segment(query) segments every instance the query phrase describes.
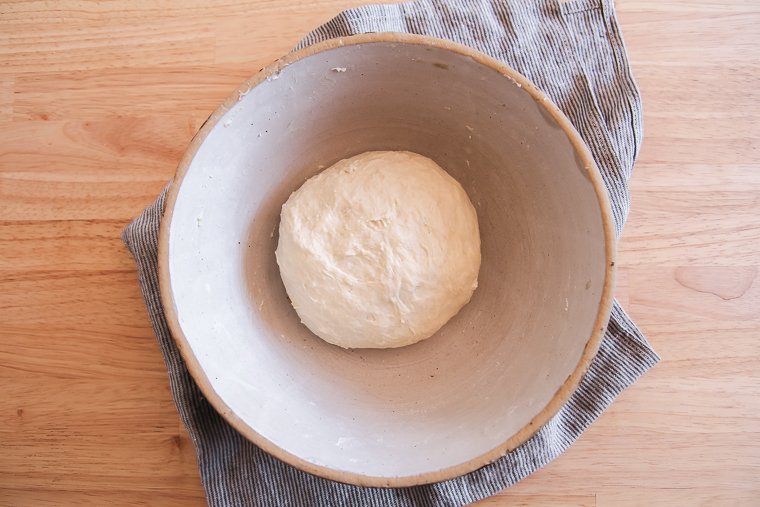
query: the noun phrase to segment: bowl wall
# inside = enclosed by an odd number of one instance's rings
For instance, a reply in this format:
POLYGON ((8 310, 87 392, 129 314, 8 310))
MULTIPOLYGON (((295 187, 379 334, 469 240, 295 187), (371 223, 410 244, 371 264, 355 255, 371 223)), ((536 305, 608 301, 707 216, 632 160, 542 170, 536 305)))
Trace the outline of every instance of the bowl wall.
POLYGON ((161 241, 162 293, 172 330, 196 379, 209 399, 236 428, 267 451, 310 472, 346 482, 376 486, 417 484, 445 479, 480 467, 525 440, 564 403, 595 351, 610 308, 612 241, 608 204, 591 157, 563 116, 522 77, 469 50, 441 41, 388 33, 327 42, 286 58, 246 84, 204 127, 183 160, 168 200, 161 241), (482 244, 479 286, 469 304, 434 336, 413 346, 388 350, 342 350, 315 337, 301 324, 286 295, 275 260, 280 206, 303 181, 338 160, 369 150, 410 150, 434 159, 464 186, 478 213, 482 244))

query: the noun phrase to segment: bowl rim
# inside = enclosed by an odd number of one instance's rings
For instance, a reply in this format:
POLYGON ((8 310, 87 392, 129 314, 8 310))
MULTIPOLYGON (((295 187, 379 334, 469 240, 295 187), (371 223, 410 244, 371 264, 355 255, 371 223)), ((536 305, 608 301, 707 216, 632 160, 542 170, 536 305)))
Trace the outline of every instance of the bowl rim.
POLYGON ((290 53, 268 65, 238 86, 206 120, 194 136, 179 163, 165 200, 163 216, 160 223, 158 258, 160 297, 170 332, 191 375, 204 395, 217 412, 234 428, 251 442, 275 457, 301 470, 323 478, 354 485, 370 487, 408 487, 444 481, 464 475, 495 461, 524 443, 552 418, 569 399, 589 367, 600 346, 612 310, 615 272, 616 239, 613 216, 608 194, 600 172, 587 145, 562 111, 528 79, 507 65, 470 47, 450 41, 428 36, 395 32, 377 32, 330 39, 290 53), (171 286, 169 263, 169 239, 173 213, 180 187, 191 163, 206 138, 226 112, 234 106, 245 93, 288 65, 310 56, 338 47, 370 43, 393 43, 419 45, 444 49, 467 57, 498 72, 528 92, 539 107, 543 107, 565 132, 582 161, 595 190, 602 215, 606 256, 605 279, 595 324, 578 363, 571 374, 555 393, 547 405, 526 425, 506 441, 489 451, 457 465, 421 474, 396 477, 372 476, 354 472, 334 469, 307 461, 281 448, 256 431, 238 416, 231 409, 215 391, 201 366, 181 328, 171 286))

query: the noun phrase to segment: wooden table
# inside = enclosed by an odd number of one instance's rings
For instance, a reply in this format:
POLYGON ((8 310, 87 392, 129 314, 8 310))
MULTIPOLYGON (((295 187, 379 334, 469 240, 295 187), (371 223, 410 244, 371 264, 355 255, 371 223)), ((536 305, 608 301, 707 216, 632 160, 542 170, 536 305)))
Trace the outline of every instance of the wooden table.
MULTIPOLYGON (((119 240, 120 229, 162 190, 197 127, 235 85, 293 46, 300 36, 356 0, 230 0, 208 1, 115 0, 108 2, 0 1, 0 506, 89 505, 204 505, 193 450, 170 399, 165 369, 148 322, 131 257, 119 240)), ((663 362, 621 397, 565 455, 515 487, 479 504, 493 506, 760 505, 760 120, 760 4, 752 0, 621 0, 617 8, 645 105, 646 137, 633 181, 633 209, 620 247, 618 296, 662 356, 663 362)))

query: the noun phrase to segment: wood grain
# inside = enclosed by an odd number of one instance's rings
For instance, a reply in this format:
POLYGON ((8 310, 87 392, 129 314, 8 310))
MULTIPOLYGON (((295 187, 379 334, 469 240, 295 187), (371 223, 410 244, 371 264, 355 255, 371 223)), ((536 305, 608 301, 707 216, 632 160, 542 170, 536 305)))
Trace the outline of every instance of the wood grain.
MULTIPOLYGON (((0 506, 91 505, 204 505, 193 450, 171 400, 164 368, 141 300, 133 263, 118 237, 121 228, 157 195, 172 175, 181 153, 203 120, 237 83, 291 48, 303 34, 356 0, 269 0, 115 1, 110 2, 5 0, 0 8, 0 243, 0 506)), ((633 207, 620 247, 618 296, 663 357, 662 363, 622 396, 565 455, 513 488, 478 504, 484 506, 760 505, 760 166, 760 31, 760 4, 751 0, 619 0, 618 13, 645 104, 645 139, 632 184, 633 207)))

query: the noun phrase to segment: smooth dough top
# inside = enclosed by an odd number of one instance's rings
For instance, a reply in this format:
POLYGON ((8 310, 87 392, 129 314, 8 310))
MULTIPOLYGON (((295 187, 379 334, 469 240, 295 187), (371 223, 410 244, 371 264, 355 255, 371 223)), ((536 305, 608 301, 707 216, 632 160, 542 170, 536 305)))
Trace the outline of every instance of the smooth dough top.
POLYGON ((461 185, 429 158, 411 152, 397 151, 377 151, 364 153, 341 161, 306 181, 283 205, 276 256, 283 282, 293 305, 303 323, 314 333, 328 342, 346 348, 385 348, 405 346, 430 337, 467 303, 476 287, 481 258, 479 229, 475 209, 461 185))

